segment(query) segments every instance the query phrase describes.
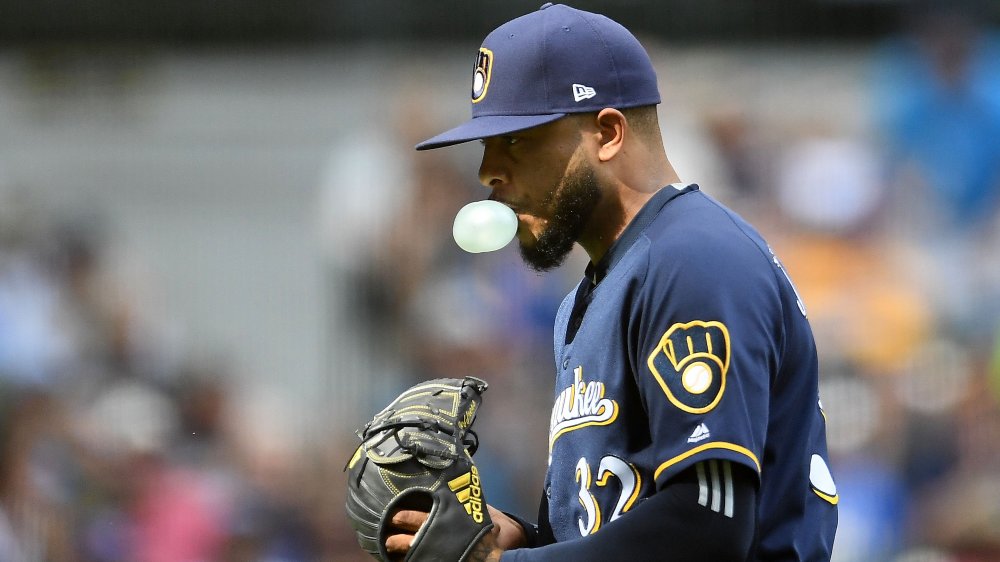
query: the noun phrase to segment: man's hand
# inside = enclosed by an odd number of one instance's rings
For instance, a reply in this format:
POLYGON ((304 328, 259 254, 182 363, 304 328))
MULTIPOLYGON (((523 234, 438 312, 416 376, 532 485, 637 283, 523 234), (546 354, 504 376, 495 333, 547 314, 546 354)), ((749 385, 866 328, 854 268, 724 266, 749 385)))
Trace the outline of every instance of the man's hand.
MULTIPOLYGON (((487 506, 494 525, 490 533, 484 536, 473 549, 467 562, 497 562, 503 551, 526 546, 526 537, 523 529, 519 523, 491 506, 487 506)), ((388 536, 385 549, 393 556, 393 560, 402 560, 408 551, 420 526, 426 521, 428 514, 420 511, 402 510, 393 515, 391 521, 396 532, 388 536)))
POLYGON ((495 525, 492 533, 496 538, 496 542, 501 550, 510 550, 527 546, 527 538, 524 530, 519 523, 502 512, 488 505, 487 507, 495 525))

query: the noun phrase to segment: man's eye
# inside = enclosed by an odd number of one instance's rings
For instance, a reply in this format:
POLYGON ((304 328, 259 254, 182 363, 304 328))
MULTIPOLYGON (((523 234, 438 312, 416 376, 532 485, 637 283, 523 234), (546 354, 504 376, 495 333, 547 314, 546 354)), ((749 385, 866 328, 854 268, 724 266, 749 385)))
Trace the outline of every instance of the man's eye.
MULTIPOLYGON (((517 137, 508 135, 502 135, 494 138, 498 138, 505 145, 511 145, 515 144, 521 140, 517 137)), ((486 139, 479 139, 479 143, 484 146, 485 146, 487 142, 486 139)))

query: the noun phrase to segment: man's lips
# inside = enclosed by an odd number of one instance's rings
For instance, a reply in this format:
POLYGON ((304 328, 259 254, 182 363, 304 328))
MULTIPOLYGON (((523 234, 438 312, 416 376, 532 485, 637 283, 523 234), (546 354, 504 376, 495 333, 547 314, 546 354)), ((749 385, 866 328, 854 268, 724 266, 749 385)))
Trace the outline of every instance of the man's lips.
POLYGON ((507 201, 499 198, 491 197, 488 199, 495 201, 504 205, 510 208, 516 215, 520 215, 525 214, 524 209, 520 206, 512 202, 507 201))

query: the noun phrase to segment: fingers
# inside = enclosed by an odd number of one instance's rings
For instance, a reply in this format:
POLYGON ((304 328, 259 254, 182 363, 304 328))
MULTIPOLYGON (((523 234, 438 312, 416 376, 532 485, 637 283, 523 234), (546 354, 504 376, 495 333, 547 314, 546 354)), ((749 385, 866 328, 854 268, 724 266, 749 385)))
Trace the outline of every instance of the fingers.
POLYGON ((403 510, 394 514, 391 519, 392 525, 397 529, 403 531, 409 531, 411 534, 416 532, 428 518, 428 513, 417 511, 407 510, 403 510))
POLYGON ((408 510, 403 510, 394 514, 390 520, 392 526, 385 544, 387 552, 396 560, 401 560, 408 551, 414 540, 416 533, 427 519, 428 514, 424 512, 408 510))
POLYGON ((404 534, 396 534, 388 537, 386 541, 386 549, 390 554, 397 555, 403 555, 408 551, 414 539, 414 535, 404 534))

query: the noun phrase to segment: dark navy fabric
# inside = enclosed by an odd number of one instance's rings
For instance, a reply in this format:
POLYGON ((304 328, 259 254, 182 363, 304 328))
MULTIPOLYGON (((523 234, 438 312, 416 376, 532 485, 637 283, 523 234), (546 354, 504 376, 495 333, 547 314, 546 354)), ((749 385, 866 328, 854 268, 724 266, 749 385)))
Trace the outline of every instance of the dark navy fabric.
POLYGON ((648 55, 632 34, 623 27, 607 17, 561 5, 554 5, 517 18, 500 26, 485 38, 482 47, 493 53, 493 64, 488 91, 481 101, 472 105, 472 116, 501 115, 530 115, 595 111, 608 107, 620 108, 655 104, 660 102, 656 74, 648 55), (573 83, 594 89, 593 97, 578 100, 573 94, 573 83))
POLYGON ((501 558, 504 562, 547 561, 600 562, 618 561, 639 562, 712 562, 745 560, 755 535, 757 474, 749 469, 737 466, 733 468, 734 478, 730 492, 734 500, 732 516, 717 512, 699 503, 701 491, 696 470, 689 468, 674 477, 664 489, 643 501, 628 513, 628 517, 618 519, 603 526, 601 532, 570 541, 539 543, 540 533, 532 545, 539 548, 510 551, 501 558))
POLYGON ((659 104, 660 98, 655 70, 645 49, 627 29, 605 16, 555 4, 514 19, 498 27, 485 38, 477 56, 472 81, 471 120, 418 144, 417 150, 431 149, 521 130, 547 122, 569 113, 586 113, 612 106, 619 109, 659 104))
MULTIPOLYGON (((621 517, 625 524, 630 510, 662 489, 671 478, 700 460, 723 459, 741 464, 758 475, 757 538, 750 560, 784 561, 829 560, 837 521, 837 493, 828 469, 824 417, 819 401, 816 348, 804 307, 784 269, 763 239, 749 224, 692 185, 662 188, 643 208, 601 262, 589 267, 578 289, 566 297, 557 315, 554 337, 556 368, 555 401, 551 417, 549 468, 545 483, 547 511, 539 523, 560 543, 599 532, 602 526, 621 517)), ((529 549, 505 554, 504 560, 541 560, 529 549)))

